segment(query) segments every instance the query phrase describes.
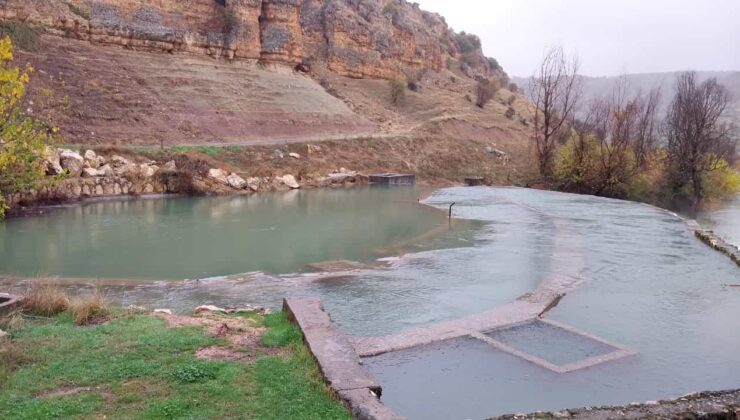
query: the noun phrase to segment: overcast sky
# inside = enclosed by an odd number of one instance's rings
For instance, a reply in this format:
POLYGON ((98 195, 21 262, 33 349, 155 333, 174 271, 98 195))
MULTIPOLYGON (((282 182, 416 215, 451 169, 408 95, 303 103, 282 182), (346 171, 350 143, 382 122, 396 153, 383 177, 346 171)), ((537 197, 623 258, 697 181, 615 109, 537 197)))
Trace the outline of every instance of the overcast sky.
POLYGON ((454 29, 475 33, 482 38, 484 53, 497 59, 511 76, 528 76, 532 74, 546 47, 554 44, 561 45, 569 52, 577 52, 580 57, 582 74, 593 76, 685 70, 740 70, 740 0, 415 0, 423 9, 440 13, 454 29))

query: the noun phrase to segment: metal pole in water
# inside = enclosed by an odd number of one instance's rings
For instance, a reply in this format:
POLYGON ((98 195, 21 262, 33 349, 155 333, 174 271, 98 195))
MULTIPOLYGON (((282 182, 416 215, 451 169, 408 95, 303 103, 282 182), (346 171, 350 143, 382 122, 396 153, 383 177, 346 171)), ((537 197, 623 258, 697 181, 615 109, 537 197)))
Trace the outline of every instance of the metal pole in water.
POLYGON ((453 206, 457 203, 453 202, 449 207, 448 219, 448 223, 451 227, 452 216, 452 212, 453 206))

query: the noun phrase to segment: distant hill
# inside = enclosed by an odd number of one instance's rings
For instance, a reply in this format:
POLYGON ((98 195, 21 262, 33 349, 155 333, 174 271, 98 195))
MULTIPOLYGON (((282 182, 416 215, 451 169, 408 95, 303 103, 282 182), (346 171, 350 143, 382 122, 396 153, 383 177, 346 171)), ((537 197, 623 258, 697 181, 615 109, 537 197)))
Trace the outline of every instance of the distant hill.
MULTIPOLYGON (((630 89, 634 92, 647 92, 654 88, 661 87, 662 101, 659 113, 664 116, 671 99, 675 92, 675 80, 679 72, 628 74, 630 89)), ((717 77, 718 82, 727 87, 731 94, 731 102, 727 114, 727 118, 740 126, 740 71, 728 71, 726 72, 697 72, 700 82, 712 77, 717 77)), ((592 99, 611 93, 619 77, 588 77, 582 76, 583 94, 583 103, 587 103, 592 99)), ((528 92, 529 78, 513 78, 514 82, 522 88, 524 92, 528 92)))

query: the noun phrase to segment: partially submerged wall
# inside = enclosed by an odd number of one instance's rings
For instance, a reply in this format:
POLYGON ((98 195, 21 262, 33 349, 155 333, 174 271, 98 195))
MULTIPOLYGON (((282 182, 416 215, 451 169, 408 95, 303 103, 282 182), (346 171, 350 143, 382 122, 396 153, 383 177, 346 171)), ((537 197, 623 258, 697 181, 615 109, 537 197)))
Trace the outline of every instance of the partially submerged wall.
POLYGON ((739 266, 740 266, 740 249, 726 241, 723 238, 712 231, 701 228, 699 224, 695 221, 692 220, 688 222, 691 229, 693 230, 696 237, 709 246, 727 256, 739 266))
POLYGON ((597 407, 564 410, 557 412, 540 412, 524 415, 508 415, 492 418, 488 420, 539 419, 563 419, 596 420, 620 418, 621 419, 695 419, 734 420, 740 418, 740 390, 733 391, 707 392, 687 395, 678 399, 661 401, 655 401, 642 404, 631 404, 627 406, 597 407))

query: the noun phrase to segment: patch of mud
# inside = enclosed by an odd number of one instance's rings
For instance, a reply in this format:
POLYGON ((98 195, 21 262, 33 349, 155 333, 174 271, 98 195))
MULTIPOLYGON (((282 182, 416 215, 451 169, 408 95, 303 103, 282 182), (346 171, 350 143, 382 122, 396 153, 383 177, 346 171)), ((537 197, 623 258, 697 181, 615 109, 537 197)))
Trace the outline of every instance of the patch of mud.
POLYGON ((109 388, 100 386, 94 387, 87 387, 72 386, 68 387, 65 387, 37 394, 34 398, 43 399, 74 396, 80 394, 94 392, 103 395, 106 399, 112 396, 112 393, 109 388))
POLYGON ((196 358, 204 360, 235 361, 250 364, 255 362, 258 357, 268 355, 281 355, 286 352, 284 349, 270 348, 263 347, 256 344, 251 347, 241 347, 237 349, 229 347, 217 346, 210 346, 199 349, 196 353, 196 358))
POLYGON ((267 329, 260 326, 255 326, 256 321, 248 318, 237 318, 211 313, 196 317, 158 313, 154 315, 164 319, 170 328, 193 326, 204 327, 206 334, 213 337, 223 338, 229 341, 230 346, 210 346, 199 349, 196 353, 197 358, 207 360, 237 361, 247 363, 253 363, 259 356, 282 354, 286 350, 265 347, 261 346, 261 338, 267 329))

